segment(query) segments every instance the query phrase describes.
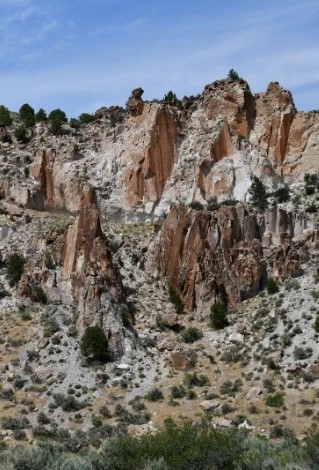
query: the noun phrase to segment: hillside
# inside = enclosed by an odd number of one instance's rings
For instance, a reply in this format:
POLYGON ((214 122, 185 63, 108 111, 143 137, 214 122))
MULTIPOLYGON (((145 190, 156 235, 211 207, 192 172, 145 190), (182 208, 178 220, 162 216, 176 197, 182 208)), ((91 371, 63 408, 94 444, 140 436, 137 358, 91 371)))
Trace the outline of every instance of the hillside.
POLYGON ((143 89, 135 88, 125 107, 102 108, 85 120, 45 119, 26 123, 21 114, 10 112, 11 123, 0 124, 0 325, 0 446, 22 444, 26 447, 43 438, 55 443, 65 439, 73 446, 97 448, 111 436, 127 432, 133 435, 155 433, 168 415, 174 419, 206 417, 215 426, 225 428, 239 427, 269 437, 274 429, 289 428, 301 439, 311 427, 317 428, 319 416, 319 270, 318 247, 319 175, 319 112, 297 112, 291 94, 273 81, 263 93, 252 94, 246 80, 229 78, 208 84, 201 95, 178 100, 172 92, 163 101, 143 102, 143 89), (84 351, 82 338, 90 327, 98 327, 107 356, 95 353, 96 336, 87 355, 84 351))

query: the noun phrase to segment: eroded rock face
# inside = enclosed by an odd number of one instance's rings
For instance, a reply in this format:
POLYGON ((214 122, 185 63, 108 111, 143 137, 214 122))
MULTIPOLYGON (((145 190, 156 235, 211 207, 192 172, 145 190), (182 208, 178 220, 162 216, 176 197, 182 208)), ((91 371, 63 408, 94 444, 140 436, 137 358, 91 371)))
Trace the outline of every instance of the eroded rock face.
POLYGON ((142 96, 144 92, 144 90, 140 87, 133 90, 131 96, 128 100, 126 104, 127 109, 130 115, 135 117, 141 115, 143 111, 144 104, 143 103, 142 96))
POLYGON ((88 191, 79 195, 79 212, 74 224, 68 227, 63 246, 61 263, 64 269, 64 279, 70 280, 72 292, 77 306, 77 327, 81 335, 87 326, 98 325, 105 331, 112 351, 117 358, 124 354, 124 330, 120 311, 125 307, 120 304, 123 300, 122 285, 120 277, 112 262, 112 256, 104 238, 101 228, 99 215, 92 191, 88 191))
POLYGON ((200 308, 203 302, 216 298, 221 298, 231 305, 235 305, 238 301, 255 295, 264 284, 266 277, 266 265, 262 258, 262 246, 259 238, 257 221, 253 216, 249 216, 243 207, 222 207, 216 215, 203 212, 192 211, 183 206, 175 206, 163 224, 159 242, 157 261, 160 273, 165 276, 170 284, 178 291, 185 303, 187 309, 192 310, 200 308))
POLYGON ((7 137, 8 133, 7 135, 7 129, 5 125, 0 123, 0 139, 2 139, 6 137, 7 137))
POLYGON ((175 151, 177 132, 177 124, 175 119, 169 108, 164 106, 159 108, 156 113, 155 119, 150 132, 148 144, 141 153, 131 153, 131 166, 127 171, 125 179, 126 199, 127 203, 132 206, 140 205, 142 203, 158 201, 162 196, 165 184, 171 173, 175 159, 175 151))
POLYGON ((294 119, 296 112, 292 97, 290 92, 284 89, 276 82, 271 82, 268 87, 266 92, 255 95, 256 101, 256 119, 254 128, 257 139, 257 143, 262 149, 266 150, 268 156, 271 161, 280 166, 284 161, 287 151, 290 128, 294 119))
POLYGON ((267 272, 281 281, 288 279, 301 273, 301 263, 307 260, 307 244, 316 242, 316 230, 309 230, 300 234, 295 216, 278 209, 267 210, 263 215, 249 214, 243 204, 232 207, 223 206, 213 213, 191 210, 183 206, 175 206, 171 211, 163 223, 156 250, 155 260, 159 273, 166 278, 168 283, 173 286, 182 298, 187 309, 201 312, 218 298, 232 306, 243 300, 255 296, 265 285, 267 278, 267 272))
POLYGON ((206 86, 203 95, 203 103, 210 120, 219 115, 223 116, 227 120, 231 130, 235 134, 239 134, 247 138, 253 126, 253 122, 255 113, 255 103, 248 84, 246 81, 242 80, 233 81, 229 79, 216 81, 211 84, 206 86))
MULTIPOLYGON (((38 184, 30 191, 27 203, 26 205, 32 209, 41 210, 55 209, 56 210, 66 210, 73 212, 78 211, 78 196, 87 184, 82 180, 72 177, 72 172, 68 171, 69 163, 63 164, 55 149, 39 151, 34 164, 32 165, 31 172, 38 184)), ((70 159, 75 159, 79 158, 79 150, 77 146, 73 146, 70 150, 70 159)))

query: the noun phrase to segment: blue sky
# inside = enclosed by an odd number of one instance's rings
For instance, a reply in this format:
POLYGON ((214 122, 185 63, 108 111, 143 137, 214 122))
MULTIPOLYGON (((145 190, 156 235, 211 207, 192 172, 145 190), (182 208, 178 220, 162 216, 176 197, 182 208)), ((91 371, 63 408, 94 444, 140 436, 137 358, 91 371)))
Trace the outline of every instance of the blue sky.
POLYGON ((124 104, 132 89, 140 85, 145 89, 144 99, 160 98, 171 89, 180 97, 201 92, 206 84, 226 76, 231 67, 248 81, 253 92, 264 91, 270 81, 278 81, 292 92, 298 110, 319 109, 319 0, 260 0, 256 1, 172 0, 40 0, 0 0, 1 7, 0 24, 0 103, 16 111, 26 101, 37 109, 42 106, 48 111, 59 106, 72 118, 83 112, 92 112, 103 105, 124 104))

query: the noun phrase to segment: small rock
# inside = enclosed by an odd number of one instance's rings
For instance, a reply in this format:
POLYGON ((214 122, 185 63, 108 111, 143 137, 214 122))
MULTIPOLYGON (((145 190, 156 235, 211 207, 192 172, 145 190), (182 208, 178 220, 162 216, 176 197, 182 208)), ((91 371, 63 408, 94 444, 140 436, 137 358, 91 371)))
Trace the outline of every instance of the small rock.
POLYGON ((200 405, 205 411, 209 411, 215 409, 219 406, 219 402, 216 400, 204 400, 200 405))
POLYGON ((227 427, 227 428, 232 426, 232 425, 231 421, 224 418, 220 418, 216 417, 218 418, 214 418, 214 423, 216 426, 223 427, 227 427))
POLYGON ((176 346, 176 342, 174 340, 170 339, 165 339, 159 343, 157 347, 158 347, 159 351, 165 351, 163 350, 172 351, 174 350, 176 346))
POLYGON ((189 356, 185 351, 180 351, 182 352, 173 352, 171 356, 172 364, 173 362, 173 367, 177 370, 187 370, 194 366, 189 356))
POLYGON ((262 394, 262 389, 259 387, 253 387, 253 388, 249 390, 250 391, 246 394, 246 398, 249 399, 255 398, 262 394))
POLYGON ((249 424, 246 419, 244 422, 238 425, 238 428, 241 429, 246 429, 250 430, 254 429, 254 427, 250 425, 249 424))
POLYGON ((229 341, 234 342, 242 342, 244 341, 244 337, 243 335, 239 333, 233 332, 228 338, 229 341))
POLYGON ((277 313, 276 308, 274 308, 270 310, 268 314, 270 318, 275 319, 277 315, 277 313))
POLYGON ((130 366, 128 364, 122 363, 120 364, 116 367, 116 368, 123 371, 127 371, 130 370, 130 366))

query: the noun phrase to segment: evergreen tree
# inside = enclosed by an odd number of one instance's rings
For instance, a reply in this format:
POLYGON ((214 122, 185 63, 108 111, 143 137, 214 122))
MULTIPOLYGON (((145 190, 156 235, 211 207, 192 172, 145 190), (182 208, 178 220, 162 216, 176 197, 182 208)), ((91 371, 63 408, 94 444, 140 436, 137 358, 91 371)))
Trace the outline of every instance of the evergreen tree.
POLYGON ((164 101, 170 103, 174 103, 177 99, 177 98, 176 94, 171 91, 169 91, 164 97, 164 101))
POLYGON ((67 117, 65 113, 65 112, 58 108, 53 110, 52 110, 49 115, 48 118, 50 121, 59 121, 60 123, 67 122, 67 117))
POLYGON ((19 142, 25 144, 29 142, 29 140, 26 129, 24 125, 20 125, 22 126, 18 126, 15 130, 15 136, 18 141, 19 142))
POLYGON ((267 193, 265 185, 262 182, 258 177, 254 176, 252 182, 252 184, 248 192, 251 196, 251 199, 253 206, 257 207, 257 208, 262 210, 267 208, 267 193))
POLYGON ((26 127, 33 127, 35 124, 35 116, 34 109, 28 104, 26 103, 22 105, 19 111, 20 118, 22 119, 26 127))
POLYGON ((47 115, 44 109, 42 108, 40 108, 38 112, 37 112, 35 116, 36 122, 43 122, 47 121, 47 115))
POLYGON ((105 334, 103 330, 98 326, 95 326, 87 328, 81 340, 81 351, 84 356, 92 358, 93 360, 97 360, 103 362, 107 362, 110 358, 110 354, 108 348, 108 342, 105 334))
POLYGON ((83 113, 79 116, 78 120, 79 120, 81 124, 87 124, 94 121, 95 119, 94 115, 87 113, 83 113))
POLYGON ((12 121, 9 110, 4 106, 2 105, 0 105, 0 123, 6 126, 10 126, 12 123, 12 121))
POLYGON ((210 318, 211 324, 214 329, 222 329, 227 326, 229 325, 227 317, 228 310, 226 305, 222 302, 216 302, 215 304, 211 306, 211 311, 210 318))
POLYGON ((240 79, 238 78, 240 78, 237 72, 233 69, 231 69, 228 73, 228 78, 235 81, 240 79))
POLYGON ((55 136, 59 136, 63 135, 63 130, 61 126, 61 121, 57 119, 55 119, 51 121, 51 124, 50 129, 51 133, 55 136))
POLYGON ((23 273, 24 269, 24 262, 25 262, 23 257, 17 253, 12 253, 14 254, 10 255, 6 264, 7 272, 6 274, 10 285, 12 287, 18 283, 23 273))

